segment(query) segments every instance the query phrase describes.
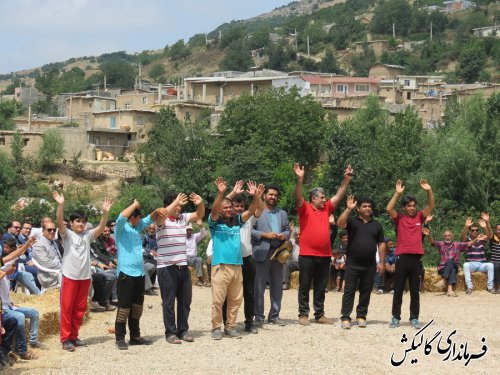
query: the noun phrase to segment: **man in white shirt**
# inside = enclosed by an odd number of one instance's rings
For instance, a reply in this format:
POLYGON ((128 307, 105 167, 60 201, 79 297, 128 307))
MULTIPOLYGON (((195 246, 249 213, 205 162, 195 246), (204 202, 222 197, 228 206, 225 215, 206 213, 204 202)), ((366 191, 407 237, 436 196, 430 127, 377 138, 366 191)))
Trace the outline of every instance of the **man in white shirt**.
POLYGON ((202 258, 198 256, 197 245, 202 239, 206 236, 207 232, 203 226, 201 219, 196 222, 200 228, 200 232, 193 233, 193 227, 190 222, 186 227, 186 249, 187 261, 188 265, 195 268, 198 280, 196 284, 198 286, 204 286, 204 277, 203 262, 202 258))

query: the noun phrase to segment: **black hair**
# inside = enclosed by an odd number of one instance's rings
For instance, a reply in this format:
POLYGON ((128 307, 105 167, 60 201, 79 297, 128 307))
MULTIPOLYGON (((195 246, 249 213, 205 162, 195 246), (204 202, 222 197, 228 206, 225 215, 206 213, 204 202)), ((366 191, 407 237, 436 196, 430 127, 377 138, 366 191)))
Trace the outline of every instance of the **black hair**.
POLYGON ((116 222, 116 220, 112 219, 110 220, 108 220, 106 224, 107 227, 111 227, 111 223, 116 222))
POLYGON ((72 222, 78 219, 86 221, 88 221, 88 218, 86 214, 80 211, 78 211, 73 213, 72 213, 69 218, 69 221, 72 222))
POLYGON ((142 215, 142 213, 140 208, 136 208, 132 213, 129 218, 135 218, 142 215))
POLYGON ((348 236, 348 232, 345 230, 341 230, 338 235, 339 238, 341 238, 345 236, 348 236))
POLYGON ((11 237, 5 240, 4 241, 4 246, 7 245, 12 249, 15 250, 16 248, 16 239, 11 237))
POLYGON ((280 188, 278 186, 274 185, 270 185, 265 187, 264 194, 267 194, 269 190, 276 190, 279 196, 280 194, 280 188))
POLYGON ((244 196, 238 195, 240 196, 236 196, 233 200, 233 203, 244 203, 245 205, 246 201, 246 200, 244 196))
POLYGON ((164 205, 164 207, 168 206, 172 203, 174 202, 178 195, 178 194, 171 193, 167 193, 164 197, 163 201, 164 205))
POLYGON ((414 196, 408 195, 406 195, 402 197, 401 202, 402 207, 404 207, 410 203, 412 202, 416 202, 414 203, 417 204, 416 198, 414 196))
POLYGON ((7 228, 8 229, 12 228, 14 225, 13 223, 16 222, 20 222, 17 220, 12 220, 12 221, 8 223, 7 228))
POLYGON ((374 203, 372 199, 368 197, 363 197, 357 200, 357 207, 362 207, 360 206, 364 203, 369 203, 373 209, 374 207, 374 203))

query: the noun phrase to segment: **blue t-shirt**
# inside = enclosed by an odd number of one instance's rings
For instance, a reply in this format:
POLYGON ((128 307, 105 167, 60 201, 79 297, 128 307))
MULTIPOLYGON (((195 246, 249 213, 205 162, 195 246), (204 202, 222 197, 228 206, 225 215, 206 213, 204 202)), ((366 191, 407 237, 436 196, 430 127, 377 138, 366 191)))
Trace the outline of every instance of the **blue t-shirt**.
POLYGON ((220 218, 214 222, 209 214, 208 222, 213 242, 213 246, 212 265, 214 266, 220 264, 242 265, 243 262, 241 254, 240 229, 243 224, 241 219, 241 215, 238 215, 232 219, 234 225, 229 226, 222 220, 220 218))

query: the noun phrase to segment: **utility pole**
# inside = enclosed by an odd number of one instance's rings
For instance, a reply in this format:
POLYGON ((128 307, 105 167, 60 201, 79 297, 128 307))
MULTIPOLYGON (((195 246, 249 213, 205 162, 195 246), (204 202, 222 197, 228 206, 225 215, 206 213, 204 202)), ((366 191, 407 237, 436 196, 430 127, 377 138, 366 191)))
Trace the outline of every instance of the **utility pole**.
POLYGON ((208 46, 208 36, 206 32, 205 35, 206 46, 208 46))
POLYGON ((433 37, 433 25, 431 20, 430 25, 430 40, 432 43, 433 37))
POLYGON ((296 29, 294 29, 295 31, 294 35, 295 37, 295 48, 296 52, 298 51, 297 38, 297 33, 296 29))
POLYGON ((396 37, 395 30, 395 22, 394 24, 393 22, 392 27, 393 33, 392 31, 393 35, 393 39, 394 38, 396 37))
POLYGON ((309 35, 307 35, 307 54, 309 58, 310 56, 310 46, 309 39, 309 35))

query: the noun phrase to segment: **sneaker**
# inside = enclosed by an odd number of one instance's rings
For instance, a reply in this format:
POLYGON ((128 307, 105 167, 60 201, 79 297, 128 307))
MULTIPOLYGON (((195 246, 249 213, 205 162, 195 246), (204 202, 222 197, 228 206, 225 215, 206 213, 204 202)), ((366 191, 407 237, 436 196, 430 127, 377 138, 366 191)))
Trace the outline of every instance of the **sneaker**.
POLYGON ((146 290, 144 294, 150 296, 158 296, 158 293, 151 288, 147 290, 146 290))
POLYGON ((204 283, 200 281, 197 281, 196 284, 196 286, 203 287, 204 285, 204 283))
POLYGON ((315 323, 321 324, 325 324, 329 325, 333 324, 333 320, 330 319, 323 315, 323 316, 319 317, 321 318, 315 319, 315 323))
POLYGON ((34 342, 36 343, 30 343, 30 347, 32 348, 45 350, 49 348, 46 345, 39 342, 34 342))
POLYGON ((349 330, 351 327, 350 321, 348 320, 343 320, 340 325, 341 329, 345 330, 349 330))
POLYGON ((467 288, 466 293, 468 295, 472 294, 472 290, 473 291, 471 288, 467 288))
POLYGON ((413 328, 418 329, 422 328, 421 327, 421 325, 418 319, 412 319, 411 321, 410 319, 410 324, 411 324, 413 328))
POLYGON ((366 328, 367 326, 366 319, 359 318, 357 319, 356 320, 357 326, 361 328, 366 328))
POLYGON ((303 326, 308 326, 310 325, 310 321, 309 320, 308 315, 300 315, 299 318, 299 324, 303 326))
POLYGON ((249 324, 245 324, 245 332, 252 333, 252 334, 256 334, 258 333, 258 329, 252 324, 251 323, 249 324))
POLYGON ((392 289, 389 293, 393 295, 394 294, 394 290, 392 289))
POLYGON ((96 301, 92 301, 90 305, 90 311, 93 312, 104 312, 105 310, 106 309, 97 302, 96 301))
POLYGON ((77 338, 77 339, 72 341, 75 347, 85 347, 87 346, 87 342, 83 340, 77 338))
POLYGON ((206 282, 205 285, 207 287, 211 287, 211 282, 206 282))
POLYGON ((290 288, 289 284, 285 283, 283 285, 283 290, 289 290, 290 288))
POLYGON ((217 330, 213 330, 211 336, 213 340, 221 340, 223 336, 221 330, 219 329, 215 329, 217 330))
POLYGON ((115 311, 117 307, 108 302, 104 307, 105 309, 105 311, 115 311))
POLYGON ((230 336, 232 338, 234 338, 241 339, 241 335, 233 328, 228 328, 230 329, 224 329, 224 331, 225 335, 230 336))
POLYGON ((325 293, 328 293, 329 292, 328 288, 325 288, 325 293))
POLYGON ((116 343, 116 347, 120 350, 128 350, 128 346, 126 342, 124 341, 126 340, 117 340, 116 343))
POLYGON ((284 321, 279 318, 275 318, 277 319, 268 319, 268 323, 274 325, 284 326, 286 325, 284 321))
POLYGON ((376 292, 378 294, 383 294, 384 293, 383 289, 377 289, 376 292))
POLYGON ((20 358, 24 360, 34 360, 38 359, 38 356, 32 352, 30 351, 26 351, 25 353, 19 354, 20 358))
POLYGON ((493 289, 488 289, 488 292, 492 294, 497 294, 497 291, 496 290, 492 288, 493 289))
POLYGON ((140 338, 131 338, 129 341, 129 345, 151 345, 153 342, 150 340, 146 339, 142 337, 138 337, 140 338))
POLYGON ((68 351, 72 352, 75 351, 75 346, 72 341, 68 340, 62 343, 62 349, 68 351))
POLYGON ((394 317, 392 317, 391 322, 389 326, 389 328, 395 328, 399 327, 399 324, 400 320, 394 317))
POLYGON ((263 320, 257 319, 253 322, 253 325, 259 328, 262 328, 264 323, 263 320))

